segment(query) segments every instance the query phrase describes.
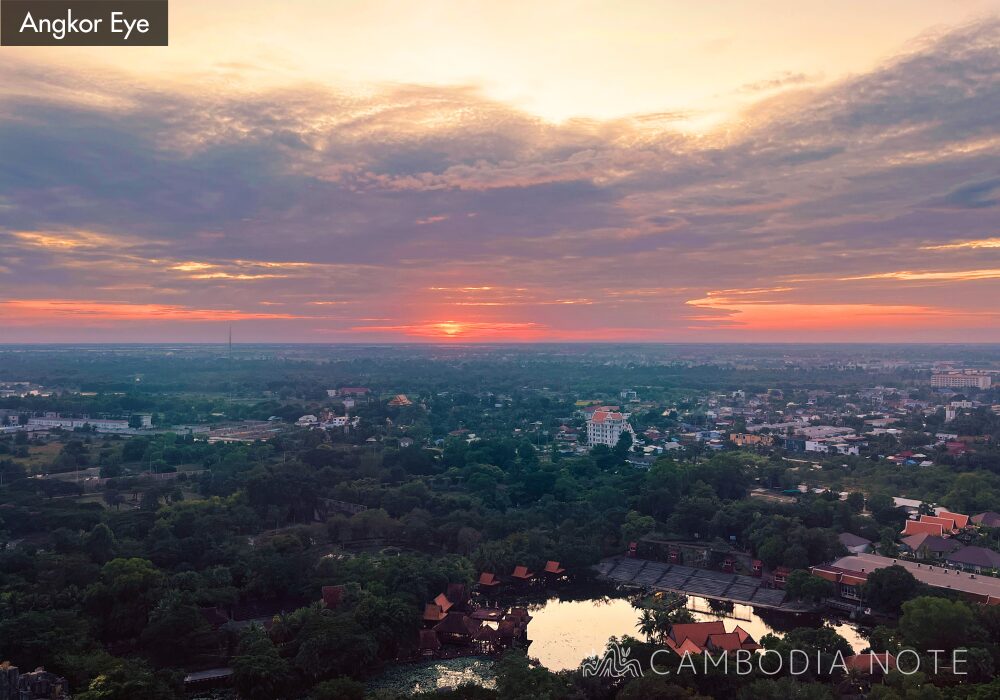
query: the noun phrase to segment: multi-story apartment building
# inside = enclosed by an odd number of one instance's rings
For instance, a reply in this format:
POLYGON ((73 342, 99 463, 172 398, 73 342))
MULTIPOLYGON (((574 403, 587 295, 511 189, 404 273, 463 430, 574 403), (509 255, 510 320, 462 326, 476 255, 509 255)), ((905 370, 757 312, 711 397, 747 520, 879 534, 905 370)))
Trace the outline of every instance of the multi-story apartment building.
POLYGON ((587 423, 588 444, 592 446, 601 444, 612 448, 616 446, 623 432, 629 432, 634 439, 635 433, 628 421, 629 414, 613 411, 598 409, 593 414, 587 423))
POLYGON ((948 373, 934 373, 931 377, 931 387, 990 389, 992 383, 992 379, 991 375, 983 373, 961 372, 950 372, 948 373))

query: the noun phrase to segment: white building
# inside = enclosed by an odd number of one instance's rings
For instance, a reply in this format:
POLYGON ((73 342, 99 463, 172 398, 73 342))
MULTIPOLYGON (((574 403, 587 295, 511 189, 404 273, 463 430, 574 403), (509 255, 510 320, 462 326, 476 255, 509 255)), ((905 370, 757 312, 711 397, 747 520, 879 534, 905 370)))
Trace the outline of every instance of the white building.
POLYGON ((80 418, 66 418, 55 415, 48 414, 43 418, 29 418, 27 426, 29 430, 52 429, 60 428, 66 430, 89 427, 99 432, 129 432, 129 421, 125 419, 104 419, 80 418))
POLYGON ((627 420, 630 414, 597 409, 587 423, 588 444, 592 446, 601 444, 612 448, 616 446, 621 435, 627 430, 635 440, 635 432, 627 420))
POLYGON ((952 372, 948 373, 933 373, 931 379, 931 387, 937 387, 990 389, 992 382, 992 377, 988 374, 967 372, 963 373, 957 372, 952 372))

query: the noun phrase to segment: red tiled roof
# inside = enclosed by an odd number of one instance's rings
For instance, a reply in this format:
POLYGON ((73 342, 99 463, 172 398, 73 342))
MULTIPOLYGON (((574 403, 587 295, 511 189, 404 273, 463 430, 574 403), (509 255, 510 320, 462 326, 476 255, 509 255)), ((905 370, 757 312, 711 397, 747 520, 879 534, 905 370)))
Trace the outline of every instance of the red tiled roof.
POLYGON ((517 565, 514 570, 512 576, 518 579, 528 579, 533 578, 534 574, 528 570, 526 566, 517 565))
POLYGON ((488 572, 481 573, 478 581, 479 585, 486 586, 491 586, 498 585, 499 581, 493 573, 488 572))
POLYGON ((607 420, 616 421, 624 420, 624 414, 619 412, 595 411, 591 419, 592 422, 597 423, 602 423, 607 420))
POLYGON ((445 594, 441 593, 434 600, 435 604, 440 607, 443 612, 447 612, 452 607, 452 603, 448 599, 445 594))
POLYGON ((446 614, 442 610, 440 606, 433 603, 427 603, 425 607, 422 620, 438 622, 445 618, 446 614))
POLYGON ((709 651, 720 651, 725 652, 741 650, 755 650, 761 648, 744 629, 738 626, 731 632, 726 632, 723 621, 688 623, 672 625, 668 632, 666 644, 682 657, 685 653, 700 654, 709 651))
POLYGON ((943 536, 943 526, 939 523, 924 522, 911 520, 907 520, 904 529, 902 532, 903 536, 925 533, 938 536, 943 536))
POLYGON ((544 569, 546 573, 560 574, 564 573, 565 569, 561 568, 559 562, 553 561, 546 561, 545 569, 544 569))
POLYGON ((940 516, 920 515, 920 522, 934 523, 939 524, 945 529, 950 530, 956 529, 956 524, 954 519, 940 516))
POLYGON ((713 621, 711 622, 683 623, 672 625, 668 632, 668 639, 679 645, 689 638, 695 644, 700 647, 704 647, 708 637, 714 634, 725 634, 725 629, 723 621, 713 621))
POLYGON ((854 655, 846 658, 844 661, 849 670, 853 670, 868 673, 874 672, 879 673, 883 672, 883 667, 891 670, 896 668, 896 660, 894 656, 888 652, 884 652, 876 654, 870 653, 854 655))
POLYGON ((710 636, 707 641, 713 648, 723 651, 735 651, 742 648, 742 642, 739 637, 734 631, 730 633, 716 634, 710 636))
POLYGON ((944 517, 953 519, 957 528, 962 529, 966 528, 969 525, 970 517, 964 514, 942 510, 937 513, 937 517, 944 517))

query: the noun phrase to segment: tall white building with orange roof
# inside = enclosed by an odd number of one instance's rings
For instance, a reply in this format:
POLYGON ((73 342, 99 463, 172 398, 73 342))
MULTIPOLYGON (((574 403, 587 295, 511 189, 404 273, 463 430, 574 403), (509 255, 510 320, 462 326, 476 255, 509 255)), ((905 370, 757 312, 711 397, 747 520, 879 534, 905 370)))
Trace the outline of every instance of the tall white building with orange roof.
POLYGON ((616 446, 622 433, 628 431, 635 439, 635 433, 628 420, 630 414, 607 410, 602 408, 594 411, 587 424, 588 445, 593 446, 601 444, 612 448, 616 446))

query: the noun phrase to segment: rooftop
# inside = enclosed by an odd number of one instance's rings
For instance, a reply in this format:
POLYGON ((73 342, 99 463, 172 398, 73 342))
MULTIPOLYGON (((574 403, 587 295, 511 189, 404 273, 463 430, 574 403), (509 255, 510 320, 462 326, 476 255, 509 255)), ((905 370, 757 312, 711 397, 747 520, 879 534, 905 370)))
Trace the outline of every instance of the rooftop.
POLYGON ((918 580, 932 586, 983 596, 990 596, 1000 600, 1000 579, 987 576, 976 576, 939 566, 918 563, 871 554, 858 554, 843 557, 834 562, 833 566, 842 569, 866 574, 875 570, 895 565, 901 566, 906 569, 918 580))

